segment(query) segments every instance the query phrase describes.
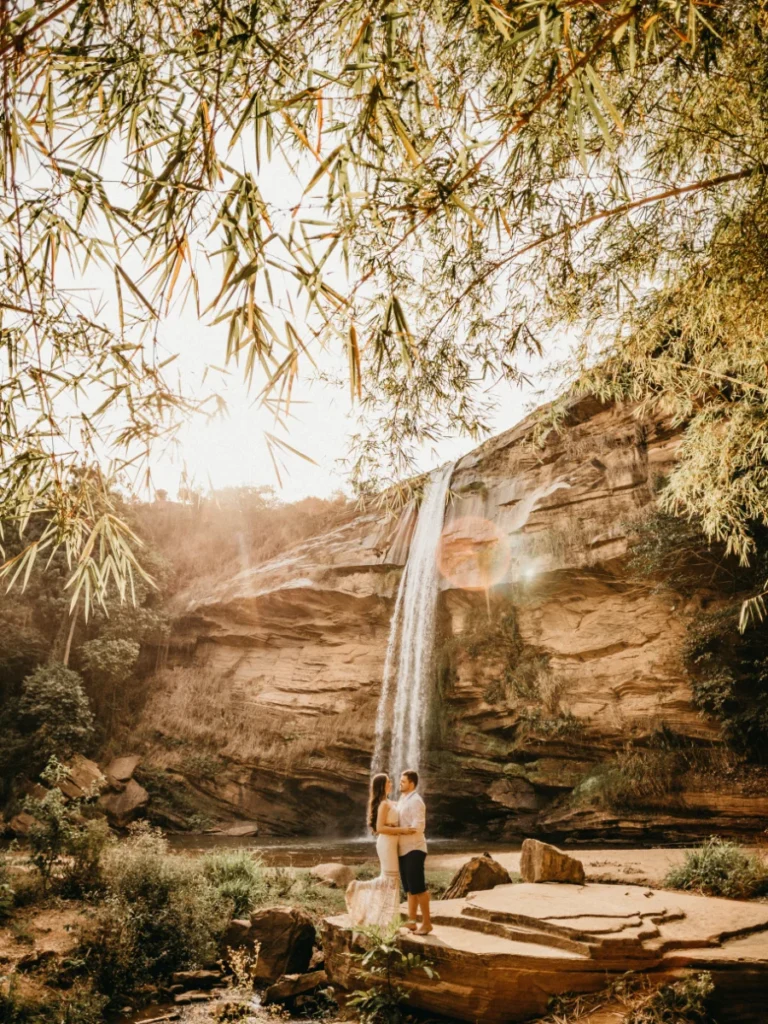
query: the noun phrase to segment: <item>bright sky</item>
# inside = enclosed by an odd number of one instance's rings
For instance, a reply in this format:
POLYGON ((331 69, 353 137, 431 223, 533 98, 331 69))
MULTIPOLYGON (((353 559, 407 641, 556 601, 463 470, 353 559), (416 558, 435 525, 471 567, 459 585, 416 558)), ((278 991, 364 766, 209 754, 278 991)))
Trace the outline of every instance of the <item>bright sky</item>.
MULTIPOLYGON (((176 301, 158 329, 159 360, 175 354, 178 358, 166 372, 171 380, 176 377, 184 394, 198 400, 215 391, 225 396, 229 411, 213 420, 198 415, 180 429, 179 445, 156 453, 152 467, 154 489, 165 489, 173 499, 185 483, 205 491, 230 486, 272 484, 282 499, 290 502, 312 494, 323 498, 340 489, 349 490, 342 461, 350 452, 350 436, 359 429, 358 410, 352 406, 347 385, 340 387, 315 379, 309 362, 303 362, 294 394, 289 436, 276 429, 271 412, 256 405, 262 382, 257 377, 250 395, 239 367, 231 365, 225 371, 211 368, 224 365, 228 324, 210 325, 213 314, 199 318, 191 300, 183 307, 176 301), (295 456, 285 456, 279 483, 263 435, 264 430, 274 432, 315 461, 316 466, 295 456)), ((301 196, 308 174, 292 175, 278 153, 256 177, 273 219, 286 223, 299 202, 304 212, 322 207, 320 199, 301 196)), ((544 362, 522 364, 521 368, 532 377, 531 385, 523 388, 500 385, 490 392, 497 405, 490 421, 493 434, 513 426, 536 404, 552 396, 553 382, 543 380, 544 362)), ((118 323, 114 281, 111 271, 91 265, 86 281, 72 276, 71 286, 108 320, 118 323)), ((418 471, 426 471, 470 451, 476 443, 465 437, 452 437, 418 452, 418 471)), ((112 195, 130 205, 130 197, 122 194, 124 169, 120 152, 110 152, 102 169, 112 195)), ((221 257, 215 257, 210 264, 201 256, 195 259, 202 289, 218 289, 222 272, 221 257)), ((325 276, 343 292, 348 285, 340 265, 329 261, 325 276)), ((136 281, 141 281, 146 265, 127 254, 121 263, 136 281)), ((325 358, 322 369, 345 379, 346 367, 325 358)), ((550 346, 549 360, 563 358, 562 346, 550 346)), ((244 166, 250 166, 252 158, 243 151, 244 166)), ((276 313, 275 328, 281 330, 280 312, 276 313)), ((300 330, 302 317, 291 314, 300 330)), ((203 307, 212 296, 202 295, 203 307)))
MULTIPOLYGON (((341 458, 350 451, 349 436, 355 432, 357 411, 351 405, 348 388, 341 389, 317 380, 299 380, 288 442, 318 463, 314 466, 297 457, 287 457, 280 487, 262 437, 262 430, 275 430, 271 414, 255 407, 255 394, 249 392, 236 366, 231 367, 228 376, 204 368, 210 363, 221 365, 226 342, 223 331, 197 321, 191 309, 166 331, 169 349, 175 336, 180 354, 177 365, 186 392, 199 395, 212 387, 226 396, 228 415, 211 420, 198 416, 181 429, 181 450, 167 453, 158 459, 154 468, 155 486, 165 488, 174 499, 185 471, 195 486, 205 490, 230 486, 264 484, 274 485, 281 499, 291 501, 310 495, 325 497, 339 489, 348 490, 341 458)), ((492 433, 498 433, 516 424, 533 406, 552 397, 555 384, 542 376, 548 364, 541 360, 524 366, 531 376, 531 385, 523 388, 501 385, 490 391, 498 406, 491 418, 492 433)), ((419 470, 426 471, 470 451, 477 443, 466 437, 455 437, 423 448, 419 455, 419 470)))

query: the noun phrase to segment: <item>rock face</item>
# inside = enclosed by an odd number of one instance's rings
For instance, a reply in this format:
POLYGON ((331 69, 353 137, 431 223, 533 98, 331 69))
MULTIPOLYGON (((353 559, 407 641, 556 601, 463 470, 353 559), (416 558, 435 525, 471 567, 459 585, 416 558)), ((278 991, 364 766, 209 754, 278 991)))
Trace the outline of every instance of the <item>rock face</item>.
POLYGON ((585 874, 583 865, 580 861, 565 854, 552 845, 532 839, 526 839, 522 845, 520 864, 520 873, 524 882, 532 883, 549 882, 559 882, 580 885, 585 884, 585 874))
MULTIPOLYGON (((527 835, 589 839, 601 836, 634 842, 763 829, 768 812, 768 788, 717 777, 685 779, 679 792, 633 808, 573 807, 568 796, 586 775, 632 740, 641 746, 662 729, 703 747, 718 742, 718 730, 692 706, 690 682, 679 654, 687 623, 702 601, 685 604, 673 593, 627 582, 626 559, 632 522, 653 505, 656 482, 673 466, 680 434, 665 420, 639 420, 635 409, 584 400, 572 407, 562 432, 535 444, 536 414, 457 461, 451 486, 456 498, 447 508, 440 560, 439 640, 427 762, 422 765, 431 834, 481 835, 490 841, 527 835)), ((351 512, 347 521, 268 562, 179 597, 169 659, 138 726, 145 760, 176 772, 203 813, 215 818, 258 820, 262 835, 361 834, 376 715, 391 614, 415 516, 410 505, 396 521, 379 511, 351 512), (203 747, 219 752, 218 770, 204 773, 189 766, 189 754, 203 747), (177 707, 194 707, 186 752, 181 741, 177 707)))
MULTIPOLYGON (((544 883, 501 886, 460 899, 433 903, 434 934, 426 938, 404 933, 399 940, 403 949, 429 959, 438 976, 437 981, 413 970, 403 980, 411 1006, 433 1014, 492 1024, 527 1020, 545 1015, 550 996, 566 993, 587 993, 602 990, 616 977, 637 970, 664 978, 670 973, 710 971, 716 987, 718 1020, 758 1023, 764 1021, 764 995, 768 981, 768 906, 633 886, 591 885, 578 887, 544 883)), ((343 992, 371 984, 354 955, 362 949, 345 916, 326 919, 321 927, 326 970, 331 983, 343 992)))
POLYGON ((490 889, 501 884, 511 884, 511 879, 507 870, 486 853, 478 857, 473 857, 457 871, 442 897, 442 900, 462 898, 471 892, 490 889))

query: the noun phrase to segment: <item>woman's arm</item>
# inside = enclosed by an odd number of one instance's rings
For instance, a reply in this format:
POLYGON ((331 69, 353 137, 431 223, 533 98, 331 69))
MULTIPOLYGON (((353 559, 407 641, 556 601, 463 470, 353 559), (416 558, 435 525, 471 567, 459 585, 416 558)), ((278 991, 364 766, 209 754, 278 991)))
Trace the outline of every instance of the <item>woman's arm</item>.
POLYGON ((383 800, 378 809, 376 827, 377 834, 394 835, 406 835, 413 834, 416 830, 412 828, 408 828, 385 825, 389 804, 383 800))

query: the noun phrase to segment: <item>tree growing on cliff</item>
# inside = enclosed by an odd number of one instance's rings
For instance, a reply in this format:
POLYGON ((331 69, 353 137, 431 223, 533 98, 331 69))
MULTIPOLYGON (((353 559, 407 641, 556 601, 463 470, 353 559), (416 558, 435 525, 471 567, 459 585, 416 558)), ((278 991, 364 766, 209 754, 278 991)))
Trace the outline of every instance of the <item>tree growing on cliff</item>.
MULTIPOLYGON (((0 516, 23 527, 31 510, 42 510, 50 527, 14 564, 22 575, 36 554, 64 546, 75 591, 89 603, 136 573, 135 542, 111 503, 106 473, 83 473, 79 489, 66 489, 67 468, 112 454, 114 470, 134 465, 188 404, 170 383, 155 341, 158 323, 185 297, 228 326, 227 358, 240 363, 278 417, 287 413, 296 374, 309 362, 346 357, 350 391, 370 413, 371 434, 358 439, 354 476, 367 477, 383 462, 395 473, 407 472, 410 447, 451 428, 476 436, 484 430, 487 381, 520 378, 519 355, 540 349, 547 332, 571 323, 601 339, 614 369, 590 382, 603 393, 670 401, 678 419, 694 415, 669 502, 686 512, 705 504, 705 528, 748 557, 750 521, 766 512, 763 486, 765 250, 766 92, 766 0, 524 0, 268 0, 66 0, 10 1, 0 11, 3 111, 0 129, 3 393, 0 438, 0 516), (87 306, 71 287, 66 260, 79 276, 97 265, 113 284, 113 317, 87 306), (280 158, 297 184, 288 210, 270 202, 268 183, 280 158), (287 280, 308 306, 303 328, 282 293, 287 280), (728 454, 726 473, 716 473, 714 451, 728 454), (751 424, 758 443, 742 445, 751 424)), ((289 442, 272 433, 264 440, 274 458, 289 442)))

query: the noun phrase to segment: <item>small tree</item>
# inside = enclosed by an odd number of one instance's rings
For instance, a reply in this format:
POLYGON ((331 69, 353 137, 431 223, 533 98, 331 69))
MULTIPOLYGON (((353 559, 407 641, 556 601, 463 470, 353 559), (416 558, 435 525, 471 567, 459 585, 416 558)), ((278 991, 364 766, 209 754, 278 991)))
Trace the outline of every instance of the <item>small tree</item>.
POLYGON ((361 930, 368 944, 364 952, 355 955, 365 972, 372 977, 373 983, 364 989, 354 990, 347 1003, 358 1011, 362 1024, 400 1024, 404 1018, 404 1004, 410 998, 400 982, 408 972, 422 970, 430 979, 438 977, 428 960, 418 954, 405 952, 398 943, 398 928, 386 930, 373 928, 361 930))
POLYGON ((68 769, 53 756, 41 776, 42 780, 52 787, 41 799, 29 798, 25 801, 25 809, 36 819, 29 832, 30 860, 40 874, 44 890, 48 891, 54 874, 59 878, 63 895, 79 896, 101 885, 101 857, 113 837, 104 818, 84 819, 84 800, 68 801, 58 786, 68 777, 68 769))
POLYGON ((85 750, 93 737, 94 727, 93 715, 79 674, 59 664, 53 664, 39 667, 24 679, 18 705, 18 722, 21 734, 25 737, 29 769, 35 772, 40 771, 52 756, 63 757, 85 750))

